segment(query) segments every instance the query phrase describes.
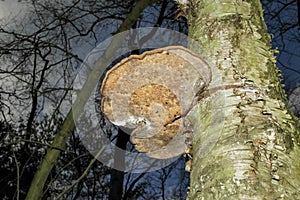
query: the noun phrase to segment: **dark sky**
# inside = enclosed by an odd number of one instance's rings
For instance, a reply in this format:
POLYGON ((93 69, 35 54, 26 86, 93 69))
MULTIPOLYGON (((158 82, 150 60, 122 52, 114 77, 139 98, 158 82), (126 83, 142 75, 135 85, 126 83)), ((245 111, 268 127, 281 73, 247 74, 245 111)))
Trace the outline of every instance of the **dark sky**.
POLYGON ((268 31, 273 35, 273 48, 277 48, 279 50, 279 54, 277 56, 277 65, 282 71, 284 79, 284 83, 286 84, 286 89, 288 92, 290 91, 300 84, 300 38, 298 20, 298 16, 296 0, 283 0, 279 1, 263 0, 265 19, 265 21, 268 27, 268 31))

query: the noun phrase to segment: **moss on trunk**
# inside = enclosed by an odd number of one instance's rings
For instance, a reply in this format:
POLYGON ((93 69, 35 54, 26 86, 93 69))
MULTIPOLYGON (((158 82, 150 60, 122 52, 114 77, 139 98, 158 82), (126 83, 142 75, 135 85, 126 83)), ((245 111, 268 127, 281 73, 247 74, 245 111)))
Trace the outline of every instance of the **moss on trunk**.
POLYGON ((188 18, 189 24, 189 35, 200 43, 214 67, 213 80, 209 88, 210 94, 199 103, 196 115, 198 122, 195 126, 195 136, 193 144, 193 168, 191 174, 191 183, 189 195, 189 199, 296 199, 300 196, 300 154, 298 137, 299 132, 293 117, 287 110, 286 99, 280 80, 280 74, 275 64, 274 52, 270 47, 271 37, 267 32, 263 17, 263 13, 260 1, 256 0, 247 1, 237 0, 193 0, 191 4, 188 18))

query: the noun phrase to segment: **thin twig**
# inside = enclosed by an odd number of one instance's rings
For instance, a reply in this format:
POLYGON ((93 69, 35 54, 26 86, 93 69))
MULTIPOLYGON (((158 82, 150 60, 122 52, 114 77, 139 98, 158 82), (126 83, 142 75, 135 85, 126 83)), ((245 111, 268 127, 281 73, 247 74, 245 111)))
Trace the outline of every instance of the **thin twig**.
POLYGON ((19 200, 19 196, 20 192, 19 187, 20 183, 20 179, 19 166, 15 153, 13 151, 13 154, 14 160, 16 164, 17 176, 17 188, 16 192, 17 194, 17 198, 15 199, 19 200))
POLYGON ((98 158, 102 153, 106 147, 107 146, 103 146, 99 151, 95 157, 91 160, 88 166, 80 177, 74 182, 69 186, 54 199, 58 199, 57 200, 63 197, 63 195, 64 195, 69 192, 72 188, 80 182, 88 173, 93 164, 95 163, 98 158))

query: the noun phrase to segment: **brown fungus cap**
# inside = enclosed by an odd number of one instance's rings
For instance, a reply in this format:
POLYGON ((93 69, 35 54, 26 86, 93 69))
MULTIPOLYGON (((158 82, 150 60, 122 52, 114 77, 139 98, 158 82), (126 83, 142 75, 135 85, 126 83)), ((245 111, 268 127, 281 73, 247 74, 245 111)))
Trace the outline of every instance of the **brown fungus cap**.
POLYGON ((102 84, 101 89, 102 98, 101 107, 102 111, 111 122, 124 130, 131 135, 130 139, 138 151, 142 152, 146 152, 148 156, 161 159, 169 158, 177 156, 183 153, 185 149, 184 139, 185 140, 183 123, 184 118, 194 105, 197 95, 203 91, 208 85, 211 80, 211 72, 209 66, 203 59, 184 47, 178 46, 171 46, 149 51, 139 55, 132 55, 124 59, 107 72, 102 84))

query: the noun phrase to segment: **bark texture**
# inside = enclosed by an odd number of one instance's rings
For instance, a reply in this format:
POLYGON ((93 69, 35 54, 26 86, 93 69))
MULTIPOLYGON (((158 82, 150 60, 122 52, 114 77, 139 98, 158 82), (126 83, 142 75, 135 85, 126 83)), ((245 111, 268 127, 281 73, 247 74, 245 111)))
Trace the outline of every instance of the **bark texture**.
POLYGON ((293 116, 287 111, 286 100, 280 81, 280 75, 275 63, 274 51, 270 50, 271 37, 267 32, 263 17, 263 11, 259 0, 192 0, 190 6, 188 18, 189 24, 189 35, 202 45, 213 67, 213 79, 206 94, 197 107, 197 112, 194 116, 198 121, 194 128, 195 132, 193 147, 193 165, 191 173, 191 183, 188 199, 300 199, 300 166, 299 129, 293 116))

